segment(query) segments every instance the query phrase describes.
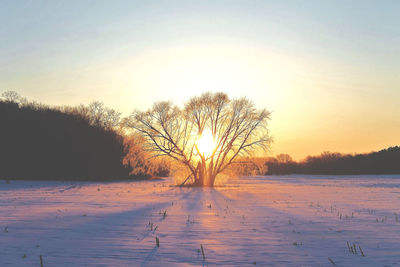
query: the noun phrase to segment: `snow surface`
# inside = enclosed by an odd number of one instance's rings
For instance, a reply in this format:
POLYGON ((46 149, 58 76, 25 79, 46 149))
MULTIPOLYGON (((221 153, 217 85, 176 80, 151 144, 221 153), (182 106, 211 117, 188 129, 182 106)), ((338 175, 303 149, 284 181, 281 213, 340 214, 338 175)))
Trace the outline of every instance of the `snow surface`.
POLYGON ((41 254, 44 266, 210 266, 218 265, 235 266, 319 266, 375 266, 400 266, 400 176, 315 176, 294 175, 286 176, 246 177, 229 181, 226 186, 213 188, 175 188, 171 178, 151 181, 102 183, 76 182, 64 182, 0 181, 0 266, 39 266, 39 258, 41 254), (349 252, 346 242, 357 247, 357 254, 349 252), (156 246, 155 236, 159 238, 160 246, 156 246), (202 255, 201 244, 204 248, 205 260, 202 255), (360 246, 365 256, 361 256, 360 246))

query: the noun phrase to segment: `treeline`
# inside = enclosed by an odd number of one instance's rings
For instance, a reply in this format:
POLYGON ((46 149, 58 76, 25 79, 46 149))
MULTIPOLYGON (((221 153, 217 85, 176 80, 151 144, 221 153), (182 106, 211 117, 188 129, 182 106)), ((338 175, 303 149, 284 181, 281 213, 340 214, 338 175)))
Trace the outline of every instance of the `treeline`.
POLYGON ((88 106, 68 107, 51 107, 35 102, 30 102, 13 92, 5 92, 0 100, 0 179, 27 179, 102 180, 130 178, 132 169, 122 163, 125 154, 124 137, 114 128, 120 123, 120 114, 114 110, 107 108, 101 103, 95 102, 88 106))
MULTIPOLYGON (((101 102, 94 102, 87 106, 82 105, 74 107, 52 107, 39 103, 26 100, 15 92, 10 91, 2 94, 0 98, 0 179, 37 179, 66 180, 109 180, 133 178, 146 178, 154 176, 168 176, 174 169, 171 162, 164 158, 153 158, 144 150, 142 137, 124 131, 124 122, 118 111, 105 107, 101 102)), ((355 155, 325 152, 318 156, 310 156, 301 161, 294 161, 288 154, 282 154, 275 157, 263 158, 242 158, 235 161, 229 171, 233 175, 296 174, 400 174, 400 147, 396 146, 376 152, 355 155)))
POLYGON ((346 174, 350 175, 365 174, 400 174, 400 146, 395 146, 375 152, 360 154, 346 154, 325 152, 317 156, 309 156, 302 161, 296 162, 287 154, 281 154, 274 158, 270 158, 266 159, 267 170, 266 174, 315 174, 338 175, 342 175, 346 174))

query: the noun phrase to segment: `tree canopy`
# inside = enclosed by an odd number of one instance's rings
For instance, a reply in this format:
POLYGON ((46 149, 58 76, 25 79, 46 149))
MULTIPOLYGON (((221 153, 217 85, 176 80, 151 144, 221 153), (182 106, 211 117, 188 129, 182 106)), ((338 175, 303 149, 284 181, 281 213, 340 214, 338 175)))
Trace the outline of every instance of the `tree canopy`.
POLYGON ((224 93, 205 93, 200 96, 191 98, 182 109, 170 102, 157 102, 149 111, 134 111, 126 122, 127 126, 133 129, 144 138, 143 148, 154 156, 167 156, 183 165, 187 169, 189 174, 183 183, 190 181, 192 185, 207 186, 213 186, 218 175, 231 165, 236 158, 250 155, 258 149, 266 149, 271 140, 268 131, 268 123, 271 113, 264 109, 258 110, 252 102, 245 98, 231 99, 224 93), (200 144, 204 139, 204 135, 210 135, 212 140, 207 144, 200 144), (210 147, 204 149, 205 145, 210 147))

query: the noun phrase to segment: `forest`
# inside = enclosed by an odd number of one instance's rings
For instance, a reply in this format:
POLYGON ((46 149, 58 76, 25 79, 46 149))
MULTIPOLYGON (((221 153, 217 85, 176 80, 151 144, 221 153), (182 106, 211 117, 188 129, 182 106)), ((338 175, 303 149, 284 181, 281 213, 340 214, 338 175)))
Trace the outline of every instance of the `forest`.
POLYGON ((88 106, 68 107, 52 107, 34 102, 30 102, 13 92, 5 92, 0 103, 0 179, 37 179, 68 180, 104 180, 130 178, 131 169, 121 163, 125 153, 124 138, 115 128, 119 122, 119 113, 105 107, 100 102, 95 102, 88 106))

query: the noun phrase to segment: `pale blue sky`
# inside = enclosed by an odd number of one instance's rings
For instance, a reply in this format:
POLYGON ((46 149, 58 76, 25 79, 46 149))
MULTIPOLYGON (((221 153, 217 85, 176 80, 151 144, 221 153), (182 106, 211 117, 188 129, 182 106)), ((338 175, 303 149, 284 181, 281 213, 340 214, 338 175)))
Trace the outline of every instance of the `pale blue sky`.
POLYGON ((276 141, 272 149, 273 153, 287 152, 298 158, 326 150, 346 152, 362 152, 400 143, 400 109, 398 104, 400 97, 400 1, 53 1, 0 1, 0 91, 15 90, 26 97, 55 105, 88 103, 93 100, 99 100, 127 114, 134 108, 143 109, 150 107, 154 101, 171 99, 179 104, 189 97, 208 90, 222 90, 233 96, 247 96, 260 107, 266 107, 273 111, 271 129, 276 141))

